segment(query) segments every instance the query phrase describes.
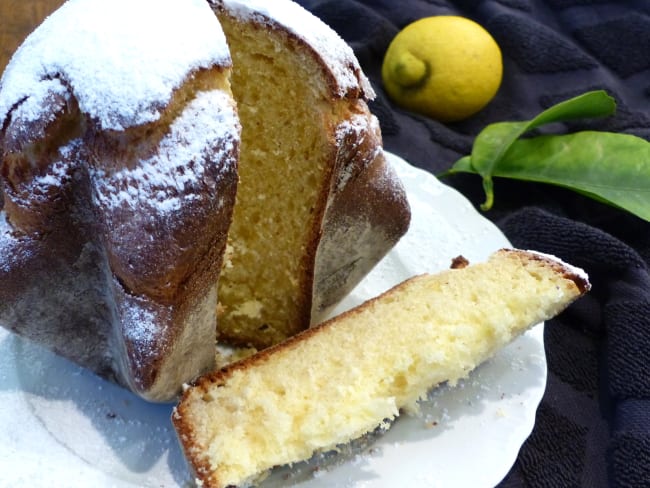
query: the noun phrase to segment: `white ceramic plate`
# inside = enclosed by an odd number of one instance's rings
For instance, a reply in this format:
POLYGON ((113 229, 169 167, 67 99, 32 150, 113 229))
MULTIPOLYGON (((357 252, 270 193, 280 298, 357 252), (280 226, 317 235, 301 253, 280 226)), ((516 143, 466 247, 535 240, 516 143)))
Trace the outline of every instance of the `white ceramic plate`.
MULTIPOLYGON (((66 487, 147 487, 166 488, 191 486, 191 479, 169 420, 172 406, 149 404, 63 359, 0 329, 0 486, 66 487)), ((533 426, 536 408, 543 394, 547 374, 541 324, 505 348, 454 388, 443 386, 432 391, 419 416, 402 415, 387 433, 367 437, 340 454, 317 456, 309 462, 275 470, 265 482, 264 487, 297 486, 306 488, 327 487, 491 487, 498 483, 508 471, 533 426)), ((479 261, 498 248, 510 246, 507 239, 488 221, 478 214, 466 199, 425 172, 392 155, 388 155, 407 188, 413 214, 411 230, 379 265, 336 310, 342 311, 412 275, 447 268, 452 258, 461 253, 471 261, 479 261)))

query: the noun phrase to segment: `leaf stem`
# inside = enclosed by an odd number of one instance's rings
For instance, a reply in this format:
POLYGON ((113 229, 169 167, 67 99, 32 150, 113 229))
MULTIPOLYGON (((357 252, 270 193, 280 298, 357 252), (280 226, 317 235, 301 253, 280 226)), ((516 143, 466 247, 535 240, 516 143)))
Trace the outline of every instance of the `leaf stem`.
POLYGON ((493 181, 491 177, 485 177, 482 182, 483 184, 483 188, 486 198, 485 202, 479 207, 484 211, 487 211, 491 209, 493 205, 494 201, 493 181))

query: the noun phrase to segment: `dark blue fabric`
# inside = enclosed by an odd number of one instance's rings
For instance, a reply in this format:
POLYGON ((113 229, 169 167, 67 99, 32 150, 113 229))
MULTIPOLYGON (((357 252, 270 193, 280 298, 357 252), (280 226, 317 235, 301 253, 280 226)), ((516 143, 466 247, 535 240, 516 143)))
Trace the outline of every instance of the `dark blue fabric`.
MULTIPOLYGON (((459 157, 468 153, 475 135, 488 123, 502 120, 527 119, 552 104, 591 89, 606 89, 619 103, 616 117, 567 125, 565 129, 594 129, 631 133, 650 140, 650 0, 623 1, 589 0, 298 0, 341 34, 352 46, 379 96, 370 106, 380 120, 386 148, 434 174, 446 169, 459 157), (390 102, 382 88, 380 72, 383 55, 391 39, 406 24, 423 16, 455 13, 474 19, 489 30, 501 46, 504 57, 504 82, 492 104, 470 119, 456 124, 443 124, 401 109, 390 102)), ((535 429, 519 453, 518 459, 499 487, 504 488, 535 487, 650 487, 650 232, 650 223, 556 187, 496 179, 496 205, 486 216, 498 224, 515 246, 555 254, 587 270, 592 279, 593 291, 545 326, 545 345, 549 371, 546 393, 538 409, 535 429)), ((446 180, 478 206, 483 200, 480 182, 475 176, 463 175, 446 180)))

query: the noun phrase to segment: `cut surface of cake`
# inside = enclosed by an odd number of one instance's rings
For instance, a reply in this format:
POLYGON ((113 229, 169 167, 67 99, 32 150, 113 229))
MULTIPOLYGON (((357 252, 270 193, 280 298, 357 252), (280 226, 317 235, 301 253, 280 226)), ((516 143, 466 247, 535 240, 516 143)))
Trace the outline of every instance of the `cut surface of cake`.
POLYGON ((219 341, 262 348, 277 343, 316 322, 347 293, 387 253, 408 228, 410 214, 404 191, 384 157, 377 120, 369 112, 365 101, 375 95, 349 46, 321 21, 292 1, 218 0, 210 2, 225 31, 233 59, 232 86, 242 124, 242 134, 239 187, 225 263, 219 282, 219 341))
POLYGON ((172 400, 182 384, 214 366, 215 290, 235 198, 240 127, 229 85, 231 61, 223 31, 205 0, 110 0, 69 0, 30 35, 11 60, 0 82, 0 171, 0 324, 154 401, 172 400))
POLYGON ((315 452, 344 444, 373 430, 387 419, 395 418, 403 408, 415 408, 431 387, 446 382, 453 384, 529 328, 556 315, 591 288, 588 279, 582 271, 550 256, 519 250, 500 250, 485 262, 469 265, 460 259, 454 261, 456 267, 438 274, 417 276, 398 285, 380 296, 269 349, 201 378, 186 390, 172 418, 185 453, 201 485, 212 488, 252 485, 272 467, 308 459, 315 452))

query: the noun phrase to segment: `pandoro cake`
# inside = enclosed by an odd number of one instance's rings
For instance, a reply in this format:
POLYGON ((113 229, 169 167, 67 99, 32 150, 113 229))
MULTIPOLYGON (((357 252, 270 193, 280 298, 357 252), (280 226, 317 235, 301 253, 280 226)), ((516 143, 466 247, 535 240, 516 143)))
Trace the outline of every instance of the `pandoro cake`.
POLYGON ((215 340, 264 348, 308 327, 349 291, 407 230, 410 214, 404 190, 384 158, 378 125, 365 103, 374 94, 349 47, 328 27, 292 2, 208 2, 204 0, 125 1, 68 0, 25 40, 0 78, 0 324, 155 402, 175 400, 182 384, 215 366, 215 340))

